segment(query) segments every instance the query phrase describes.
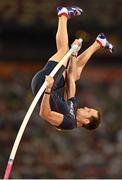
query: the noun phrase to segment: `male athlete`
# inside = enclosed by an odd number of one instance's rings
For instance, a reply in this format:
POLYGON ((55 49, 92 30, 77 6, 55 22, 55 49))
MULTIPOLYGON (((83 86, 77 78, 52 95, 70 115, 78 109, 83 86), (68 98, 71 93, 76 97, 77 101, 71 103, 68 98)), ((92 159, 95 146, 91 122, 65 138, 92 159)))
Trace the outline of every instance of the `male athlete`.
POLYGON ((46 79, 48 85, 47 86, 45 92, 43 96, 40 100, 40 110, 39 115, 52 125, 58 129, 65 130, 72 129, 82 127, 84 127, 89 130, 97 128, 100 122, 100 114, 97 110, 87 107, 78 109, 75 97, 76 87, 75 83, 80 77, 82 71, 85 65, 92 55, 98 50, 102 48, 107 48, 112 52, 113 48, 112 44, 109 43, 103 33, 99 34, 96 39, 94 43, 86 50, 81 54, 77 56, 81 46, 80 42, 76 39, 73 44, 77 44, 78 46, 77 52, 73 53, 69 61, 68 67, 66 71, 68 59, 66 61, 59 70, 53 78, 46 75, 49 75, 56 65, 59 62, 69 49, 68 42, 67 21, 73 16, 81 15, 83 11, 78 7, 68 7, 70 8, 62 7, 58 7, 57 10, 59 22, 58 20, 58 27, 56 37, 57 52, 50 58, 45 66, 41 71, 37 72, 32 81, 32 91, 35 96, 38 91, 46 79), (64 87, 64 97, 57 96, 57 91, 60 87, 64 87))

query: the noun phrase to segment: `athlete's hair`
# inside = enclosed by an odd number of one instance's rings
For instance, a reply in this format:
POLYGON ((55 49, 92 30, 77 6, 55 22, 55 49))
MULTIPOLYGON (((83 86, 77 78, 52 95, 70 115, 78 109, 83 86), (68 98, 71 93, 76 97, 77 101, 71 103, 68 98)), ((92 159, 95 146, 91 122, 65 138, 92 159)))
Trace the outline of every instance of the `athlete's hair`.
POLYGON ((97 117, 93 116, 92 115, 89 119, 90 121, 91 122, 87 124, 82 126, 83 127, 89 130, 91 130, 96 129, 99 125, 101 121, 101 114, 98 110, 97 117))

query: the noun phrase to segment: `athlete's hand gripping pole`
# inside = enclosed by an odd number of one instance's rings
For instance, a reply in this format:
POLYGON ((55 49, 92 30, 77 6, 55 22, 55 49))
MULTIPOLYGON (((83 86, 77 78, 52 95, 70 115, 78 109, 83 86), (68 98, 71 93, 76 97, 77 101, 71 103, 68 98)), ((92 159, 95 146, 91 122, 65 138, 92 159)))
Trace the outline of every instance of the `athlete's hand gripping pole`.
MULTIPOLYGON (((45 81, 43 84, 36 95, 29 108, 22 123, 16 138, 10 155, 6 169, 4 176, 4 179, 9 179, 9 178, 12 168, 16 153, 21 139, 27 124, 34 109, 39 100, 45 89, 47 85, 45 81)), ((71 55, 73 52, 77 51, 78 45, 73 45, 71 48, 66 54, 55 67, 50 74, 50 76, 54 77, 54 76, 60 68, 64 63, 71 55)), ((79 40, 81 44, 83 40, 81 39, 79 39, 79 40)))

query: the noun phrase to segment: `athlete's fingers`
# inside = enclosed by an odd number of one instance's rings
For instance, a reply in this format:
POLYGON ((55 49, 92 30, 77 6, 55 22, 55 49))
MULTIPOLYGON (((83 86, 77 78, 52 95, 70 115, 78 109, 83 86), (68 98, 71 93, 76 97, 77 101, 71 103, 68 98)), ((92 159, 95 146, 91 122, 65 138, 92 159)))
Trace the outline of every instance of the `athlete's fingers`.
POLYGON ((45 76, 45 81, 47 82, 48 86, 52 86, 54 82, 54 78, 50 76, 45 76))
POLYGON ((76 45, 81 46, 82 45, 80 40, 79 39, 75 39, 73 43, 72 44, 72 45, 76 45))

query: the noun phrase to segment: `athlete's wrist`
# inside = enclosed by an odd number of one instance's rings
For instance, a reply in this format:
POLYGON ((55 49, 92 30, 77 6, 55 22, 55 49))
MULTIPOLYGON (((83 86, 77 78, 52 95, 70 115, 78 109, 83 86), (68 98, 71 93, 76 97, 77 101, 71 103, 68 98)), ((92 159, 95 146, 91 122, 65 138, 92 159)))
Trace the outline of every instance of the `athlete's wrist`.
POLYGON ((45 91, 45 94, 50 95, 52 93, 50 92, 45 91))
POLYGON ((45 93, 49 93, 47 94, 51 93, 51 88, 47 87, 45 91, 45 93))
POLYGON ((77 55, 75 54, 70 55, 74 58, 77 58, 77 55))

